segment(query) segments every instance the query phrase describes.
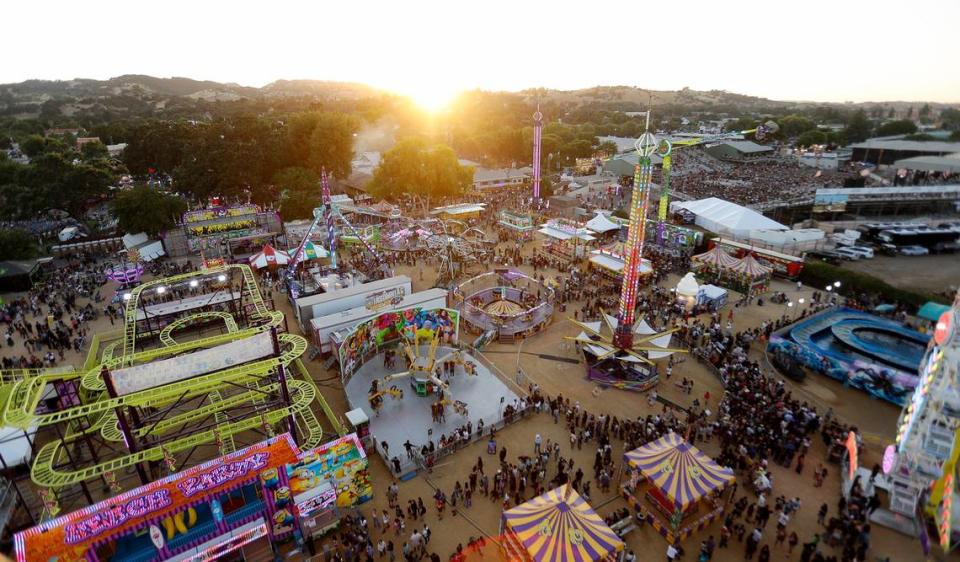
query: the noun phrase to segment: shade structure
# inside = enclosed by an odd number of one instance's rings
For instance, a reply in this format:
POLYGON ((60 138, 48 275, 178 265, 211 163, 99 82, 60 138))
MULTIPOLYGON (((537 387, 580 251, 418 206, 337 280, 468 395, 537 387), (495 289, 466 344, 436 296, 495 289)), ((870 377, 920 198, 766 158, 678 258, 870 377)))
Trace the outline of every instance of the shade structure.
POLYGON ((511 531, 533 562, 593 562, 602 560, 615 553, 623 550, 624 544, 616 534, 575 490, 567 484, 546 493, 503 513, 503 519, 506 529, 511 531))
POLYGON ((277 250, 268 244, 264 246, 262 251, 250 257, 249 260, 250 265, 258 269, 278 265, 285 265, 289 263, 291 258, 287 253, 281 250, 277 250))
POLYGON ((766 266, 762 264, 751 254, 747 254, 744 258, 740 259, 738 263, 730 268, 731 270, 744 274, 752 278, 763 277, 769 276, 772 272, 772 268, 766 266))
MULTIPOLYGON (((329 252, 324 248, 316 244, 312 241, 307 241, 304 245, 301 260, 312 260, 325 258, 329 256, 329 252)), ((293 257, 297 251, 297 248, 292 248, 286 252, 288 256, 293 257)))
POLYGON ((595 216, 588 221, 585 225, 587 229, 599 233, 603 233, 614 230, 620 230, 620 225, 610 219, 601 212, 597 212, 595 216))
POLYGON ((711 265, 724 269, 731 269, 737 265, 740 261, 727 253, 718 245, 704 253, 690 257, 692 261, 702 264, 711 265))
POLYGON ((624 459, 631 468, 638 470, 673 503, 681 512, 716 490, 721 490, 736 481, 732 470, 718 464, 694 446, 675 433, 670 433, 658 439, 625 454, 624 459))

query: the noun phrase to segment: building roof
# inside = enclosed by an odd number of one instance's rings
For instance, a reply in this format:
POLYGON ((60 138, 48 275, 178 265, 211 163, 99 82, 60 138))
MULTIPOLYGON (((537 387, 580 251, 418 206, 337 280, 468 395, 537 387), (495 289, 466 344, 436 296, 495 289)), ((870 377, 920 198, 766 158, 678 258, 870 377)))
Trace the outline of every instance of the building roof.
POLYGON ((729 146, 742 153, 747 154, 754 154, 772 152, 774 148, 767 146, 761 145, 751 141, 741 140, 735 140, 729 141, 720 142, 720 144, 729 146))
POLYGON ((765 229, 770 230, 789 230, 789 227, 768 218, 756 211, 719 198, 712 197, 700 200, 681 202, 675 202, 671 204, 671 209, 685 209, 697 216, 697 224, 715 232, 721 232, 725 231, 736 232, 765 229))
POLYGON ((960 152, 941 156, 928 155, 896 160, 894 166, 911 170, 935 171, 942 172, 949 172, 953 173, 960 172, 960 152))
POLYGON ((896 139, 892 140, 884 139, 869 139, 867 141, 850 145, 854 149, 861 148, 861 149, 922 152, 945 153, 955 153, 960 152, 960 142, 926 141, 919 141, 896 139))
POLYGON ((504 180, 530 176, 532 173, 532 168, 528 167, 514 168, 501 168, 493 169, 489 168, 477 167, 474 171, 473 182, 504 180))
POLYGON ((475 213, 480 212, 485 210, 486 203, 465 203, 463 204, 457 204, 434 208, 430 213, 434 215, 445 214, 451 215, 475 213))

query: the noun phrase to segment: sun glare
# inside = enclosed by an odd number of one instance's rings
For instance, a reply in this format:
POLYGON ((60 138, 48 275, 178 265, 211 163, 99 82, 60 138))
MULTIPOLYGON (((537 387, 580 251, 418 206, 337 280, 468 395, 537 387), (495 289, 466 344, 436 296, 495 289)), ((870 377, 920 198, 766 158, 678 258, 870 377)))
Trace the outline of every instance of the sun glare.
POLYGON ((408 96, 420 107, 424 110, 433 113, 439 112, 448 107, 459 92, 454 88, 433 83, 421 83, 414 85, 409 85, 402 88, 398 88, 399 93, 408 96))

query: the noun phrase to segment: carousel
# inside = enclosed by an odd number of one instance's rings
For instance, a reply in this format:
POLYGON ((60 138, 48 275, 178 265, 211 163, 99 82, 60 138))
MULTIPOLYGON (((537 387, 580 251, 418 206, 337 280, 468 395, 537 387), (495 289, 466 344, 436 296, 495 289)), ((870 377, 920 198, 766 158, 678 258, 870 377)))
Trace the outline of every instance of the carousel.
POLYGON ((615 562, 623 559, 624 543, 580 495, 568 483, 502 513, 500 528, 505 559, 529 562, 615 562))
POLYGON ((733 470, 722 466, 681 437, 673 432, 623 455, 629 480, 621 485, 621 495, 639 513, 645 513, 647 521, 671 544, 678 540, 682 541, 722 517, 729 499, 723 497, 725 490, 736 481, 733 470))
POLYGON ((499 268, 491 272, 484 273, 456 286, 452 292, 454 306, 461 308, 465 328, 474 333, 496 332, 498 341, 512 341, 533 335, 548 325, 552 318, 555 298, 554 288, 516 269, 499 268))
POLYGON ((768 288, 773 269, 761 263, 749 253, 741 260, 730 255, 718 244, 708 251, 691 257, 694 268, 698 275, 705 279, 710 279, 720 286, 734 290, 744 294, 753 295, 763 294, 768 288))

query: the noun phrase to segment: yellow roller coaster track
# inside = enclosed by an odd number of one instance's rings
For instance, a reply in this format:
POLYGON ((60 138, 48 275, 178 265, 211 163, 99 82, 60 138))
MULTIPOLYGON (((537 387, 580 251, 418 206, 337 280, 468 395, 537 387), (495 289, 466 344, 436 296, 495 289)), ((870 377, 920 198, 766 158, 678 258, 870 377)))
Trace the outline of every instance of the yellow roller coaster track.
POLYGON ((307 341, 301 336, 285 333, 279 334, 280 355, 115 398, 107 398, 100 370, 135 365, 244 339, 280 325, 285 321, 282 313, 269 310, 264 303, 252 271, 246 265, 231 265, 152 281, 134 289, 125 309, 125 325, 122 331, 95 335, 82 371, 76 372, 71 368, 5 371, 0 373, 0 419, 6 425, 21 428, 67 423, 67 436, 62 440, 48 442, 39 449, 31 471, 32 480, 39 486, 57 489, 95 478, 109 471, 115 472, 142 462, 164 459, 163 450, 156 446, 80 469, 64 472, 56 468, 68 460, 68 447, 95 434, 106 441, 123 442, 116 414, 118 407, 171 408, 176 401, 208 397, 199 407, 168 412, 159 422, 133 430, 137 438, 168 435, 212 416, 215 426, 164 443, 164 449, 172 454, 221 441, 224 452, 235 450, 234 436, 243 432, 261 429, 264 421, 275 424, 293 416, 303 448, 317 447, 323 440, 323 430, 311 406, 316 400, 338 434, 345 435, 345 430, 315 385, 300 358, 307 349, 307 341), (253 325, 239 330, 234 316, 221 312, 201 312, 175 321, 160 332, 161 347, 135 353, 137 304, 141 292, 152 287, 180 282, 194 277, 215 275, 233 270, 242 274, 244 296, 254 309, 250 316, 253 325), (37 414, 36 410, 47 385, 55 381, 79 382, 81 405, 50 413, 37 414), (175 330, 210 318, 221 318, 229 333, 178 344, 171 335, 175 330), (279 392, 279 382, 272 376, 280 365, 287 367, 291 404, 265 410, 268 395, 279 392), (251 404, 264 414, 231 421, 227 411, 251 404), (223 394, 224 388, 237 388, 237 394, 223 394))

